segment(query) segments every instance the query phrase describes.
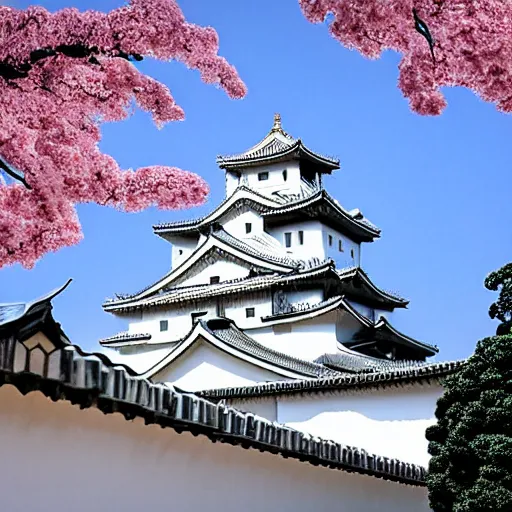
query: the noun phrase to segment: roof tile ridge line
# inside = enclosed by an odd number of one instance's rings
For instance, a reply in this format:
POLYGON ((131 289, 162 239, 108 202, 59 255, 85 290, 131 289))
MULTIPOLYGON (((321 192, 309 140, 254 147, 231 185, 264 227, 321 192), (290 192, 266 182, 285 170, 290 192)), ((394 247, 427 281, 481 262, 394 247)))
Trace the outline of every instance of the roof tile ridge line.
POLYGON ((166 290, 164 294, 153 297, 149 297, 145 300, 156 299, 154 300, 163 299, 167 295, 183 291, 191 291, 202 288, 216 287, 221 289, 226 286, 243 284, 251 282, 258 284, 259 281, 271 280, 284 281, 296 279, 303 277, 307 277, 307 274, 312 274, 328 266, 325 262, 315 267, 309 267, 304 269, 300 268, 289 273, 281 275, 274 271, 273 274, 265 274, 248 277, 243 277, 225 281, 221 281, 215 284, 205 283, 171 288, 166 290))
POLYGON ((411 337, 403 333, 394 327, 385 317, 381 315, 376 323, 374 328, 377 329, 381 328, 382 324, 389 328, 392 332, 398 336, 409 340, 413 342, 435 350, 437 352, 439 352, 439 346, 425 342, 411 337))
MULTIPOLYGON (((368 373, 390 369, 417 368, 431 364, 425 361, 409 360, 392 360, 382 359, 355 352, 342 344, 343 343, 338 342, 339 352, 322 354, 314 361, 327 366, 331 365, 334 366, 338 365, 337 358, 348 357, 359 362, 369 364, 360 370, 362 372, 368 373)), ((344 363, 343 362, 339 362, 340 366, 344 363)))
MULTIPOLYGON (((266 145, 262 144, 267 141, 270 143, 277 139, 274 133, 280 132, 288 139, 290 144, 293 144, 298 140, 286 132, 281 128, 277 128, 273 126, 264 137, 255 144, 249 148, 242 152, 231 155, 231 156, 237 156, 249 153, 266 145)), ((222 159, 229 158, 230 155, 217 155, 217 160, 222 159)))
POLYGON ((340 163, 340 158, 333 155, 329 155, 315 151, 311 149, 303 142, 301 138, 297 140, 299 141, 302 148, 306 153, 310 153, 312 155, 316 157, 320 157, 320 158, 329 162, 336 163, 339 167, 340 163))
POLYGON ((303 310, 297 311, 291 311, 287 312, 268 315, 262 318, 268 319, 269 318, 273 318, 286 315, 298 313, 303 313, 307 314, 331 305, 339 301, 340 301, 340 305, 344 296, 342 295, 337 295, 319 302, 310 306, 309 308, 303 310))
POLYGON ((407 305, 411 302, 409 300, 401 296, 397 293, 392 293, 376 285, 370 277, 368 273, 360 266, 354 266, 356 273, 361 275, 364 280, 366 280, 370 287, 375 289, 380 294, 389 296, 389 298, 407 305))
MULTIPOLYGON (((230 340, 226 340, 215 334, 215 332, 206 325, 207 321, 199 320, 187 334, 186 336, 179 340, 171 350, 152 366, 141 375, 148 378, 152 378, 156 374, 179 357, 189 349, 201 335, 207 340, 209 336, 222 345, 226 345, 245 356, 248 356, 262 362, 292 373, 299 374, 303 377, 317 378, 318 374, 312 371, 319 368, 310 366, 308 371, 300 368, 300 365, 308 362, 303 361, 295 361, 295 365, 291 364, 287 367, 282 360, 277 357, 277 361, 263 357, 260 352, 275 352, 246 336, 253 345, 257 345, 255 352, 237 345, 230 340), (258 348, 260 353, 257 352, 258 348)), ((244 333, 237 328, 236 335, 244 333)), ((235 323, 227 319, 231 323, 235 323)), ((324 368, 328 371, 330 369, 324 368)))
MULTIPOLYGON (((121 306, 137 300, 142 300, 145 298, 137 296, 143 294, 163 281, 173 274, 178 272, 189 264, 191 259, 196 255, 203 251, 207 244, 212 240, 222 243, 235 250, 244 253, 248 256, 279 266, 292 269, 297 267, 300 262, 295 265, 291 262, 295 261, 291 258, 289 263, 285 263, 279 258, 274 258, 271 256, 263 258, 253 248, 254 255, 222 238, 215 236, 213 230, 205 239, 203 243, 197 246, 187 259, 182 262, 175 268, 173 268, 163 276, 148 286, 133 294, 128 294, 119 299, 108 299, 103 302, 102 307, 106 307, 121 306)), ((228 235, 231 239, 235 240, 244 245, 250 247, 234 237, 222 228, 219 230, 228 235)))
MULTIPOLYGON (((291 280, 305 278, 316 273, 329 270, 332 265, 331 260, 326 260, 315 266, 302 268, 288 267, 293 269, 292 271, 283 275, 279 275, 276 270, 272 275, 264 275, 247 278, 240 278, 241 281, 232 284, 243 284, 244 280, 254 280, 259 279, 262 283, 253 283, 262 285, 266 279, 282 280, 286 281, 291 280)), ((143 298, 138 299, 134 296, 118 301, 114 299, 109 302, 104 302, 102 307, 120 307, 124 306, 128 307, 135 306, 153 305, 154 301, 157 306, 160 302, 165 303, 165 298, 179 291, 179 286, 164 293, 143 298)), ((190 290, 194 287, 199 287, 219 286, 206 283, 198 285, 190 285, 190 290)), ((219 285, 226 285, 227 288, 227 282, 220 282, 219 285)), ((161 279, 165 279, 171 273, 169 273, 161 279)), ((240 250, 236 246, 235 249, 240 250)), ((184 289, 189 287, 183 287, 184 289)))
POLYGON ((148 286, 137 292, 133 294, 127 294, 125 298, 119 299, 113 299, 107 300, 103 302, 102 307, 115 305, 119 305, 130 302, 137 298, 137 296, 142 294, 146 292, 164 280, 177 271, 180 267, 184 267, 189 261, 193 255, 200 252, 207 244, 211 238, 211 234, 205 238, 202 244, 198 245, 192 253, 191 253, 189 258, 185 260, 181 263, 176 268, 172 268, 163 276, 148 286))
MULTIPOLYGON (((228 163, 235 161, 241 161, 253 158, 260 159, 263 157, 258 156, 254 157, 251 153, 256 153, 262 150, 276 140, 276 137, 271 137, 274 132, 270 131, 267 135, 256 144, 243 152, 224 155, 217 155, 216 160, 217 164, 228 163), (263 144, 267 139, 269 139, 267 144, 263 144)), ((279 150, 275 153, 268 156, 272 157, 279 156, 282 154, 286 154, 290 150, 296 149, 299 145, 300 139, 296 139, 290 136, 291 140, 288 142, 278 141, 287 146, 287 147, 279 150)))
MULTIPOLYGON (((341 203, 332 196, 323 188, 322 189, 323 197, 328 201, 334 206, 341 210, 344 214, 360 225, 377 234, 381 234, 381 230, 379 228, 369 221, 371 225, 365 224, 359 219, 354 218, 350 213, 351 212, 341 205, 341 203)), ((359 210, 364 219, 365 218, 361 211, 359 210)))
MULTIPOLYGON (((280 446, 275 443, 259 439, 258 430, 249 431, 244 428, 239 432, 234 432, 227 426, 232 424, 229 420, 224 423, 215 418, 214 422, 208 423, 187 413, 187 409, 183 408, 176 414, 171 414, 169 408, 164 409, 151 402, 150 393, 142 393, 141 399, 126 399, 124 395, 125 386, 119 386, 123 391, 123 396, 114 388, 105 390, 101 395, 108 400, 117 401, 124 401, 136 407, 136 415, 141 416, 140 412, 143 408, 162 415, 168 418, 206 426, 225 434, 234 436, 238 439, 249 439, 258 443, 277 447, 281 451, 287 451, 287 446, 280 446)), ((217 404, 191 393, 187 393, 175 387, 152 383, 144 379, 137 379, 146 383, 148 390, 168 391, 172 399, 176 397, 181 404, 184 396, 211 407, 222 414, 231 413, 247 421, 251 418, 267 425, 273 426, 276 430, 290 432, 294 431, 302 439, 317 439, 323 443, 331 443, 335 446, 356 449, 333 441, 329 441, 297 431, 285 425, 275 423, 250 413, 245 413, 221 404, 217 404)), ((386 470, 386 464, 382 466, 383 470, 377 468, 368 468, 351 460, 346 462, 339 457, 331 461, 342 466, 349 466, 363 470, 370 469, 369 474, 385 474, 395 477, 400 480, 421 482, 426 471, 421 466, 409 463, 399 462, 412 470, 417 469, 417 473, 406 472, 401 474, 392 467, 395 471, 386 470)), ((74 385, 71 381, 76 375, 76 370, 72 369, 71 379, 61 376, 58 380, 32 373, 37 379, 30 379, 31 391, 40 390, 46 397, 51 397, 52 393, 39 385, 40 381, 51 382, 60 382, 67 387, 81 389, 101 389, 97 386, 86 386, 74 385)), ((9 383, 20 389, 15 378, 4 378, 8 375, 19 377, 30 375, 27 373, 14 371, 14 368, 2 368, 0 382, 9 383)), ((65 393, 60 393, 55 397, 68 401, 72 401, 65 393)), ((324 457, 321 452, 313 458, 328 461, 332 457, 324 457)), ((88 406, 98 406, 97 402, 91 402, 88 406)), ((374 462, 380 456, 372 454, 374 462)), ((368 453, 363 449, 359 449, 359 453, 368 453)), ((113 408, 107 412, 111 413, 118 409, 113 408)), ((165 403, 165 408, 170 404, 165 403)), ((126 420, 130 418, 125 415, 126 420)))
MULTIPOLYGON (((250 342, 258 348, 263 349, 263 351, 275 354, 278 357, 290 360, 300 364, 304 364, 313 368, 321 369, 324 371, 330 371, 325 366, 317 363, 298 358, 284 352, 279 351, 266 346, 257 341, 242 330, 232 321, 228 329, 234 330, 236 334, 240 334, 250 342)), ((203 328, 213 336, 214 336, 222 342, 226 344, 225 340, 216 336, 215 331, 210 328, 206 325, 206 321, 205 320, 203 328)))
POLYGON ((4 303, 0 304, 0 308, 2 307, 23 306, 23 311, 18 314, 15 318, 8 319, 4 322, 0 322, 0 326, 4 326, 23 317, 29 313, 31 309, 41 304, 45 303, 49 303, 51 309, 53 307, 52 300, 57 296, 63 292, 70 284, 72 281, 71 277, 64 284, 56 288, 44 295, 33 300, 24 302, 8 303, 4 303))
MULTIPOLYGON (((325 272, 329 270, 329 262, 327 261, 313 267, 300 268, 295 269, 288 273, 280 275, 275 272, 273 274, 242 278, 231 281, 224 281, 214 285, 207 283, 195 285, 191 285, 188 287, 176 287, 161 294, 141 299, 134 306, 157 306, 161 304, 167 304, 166 300, 171 296, 180 292, 180 290, 193 292, 201 288, 215 287, 218 291, 220 296, 224 291, 230 291, 230 285, 243 285, 245 284, 253 286, 257 289, 263 288, 269 284, 273 284, 281 281, 285 282, 301 279, 306 279, 310 276, 314 276, 321 272, 325 272)), ((213 293, 208 296, 215 296, 215 293, 213 293)), ((130 304, 125 305, 130 306, 130 304)))
MULTIPOLYGON (((237 192, 246 192, 264 200, 274 203, 276 207, 281 204, 271 197, 264 195, 245 185, 241 184, 236 187, 232 194, 227 197, 212 210, 208 213, 196 219, 192 219, 183 221, 174 221, 152 225, 153 230, 164 230, 167 228, 178 227, 188 227, 193 226, 196 224, 200 224, 209 217, 214 215, 219 210, 227 204, 234 197, 237 192)), ((242 197, 233 199, 235 203, 240 200, 249 199, 253 198, 242 197)), ((268 208, 272 208, 273 206, 264 205, 263 203, 258 203, 262 206, 266 206, 268 208)))
POLYGON ((254 150, 252 154, 250 154, 250 149, 243 153, 221 156, 217 157, 217 164, 221 166, 224 164, 231 164, 236 165, 237 162, 241 162, 253 160, 256 161, 264 161, 286 156, 298 150, 303 152, 307 155, 339 168, 340 164, 339 158, 335 157, 330 157, 311 149, 307 146, 298 138, 295 143, 285 148, 277 150, 273 153, 267 155, 263 154, 256 154, 260 151, 263 151, 267 146, 254 150))
POLYGON ((300 261, 289 258, 260 253, 256 249, 251 247, 250 245, 228 233, 222 226, 217 232, 211 234, 212 237, 241 252, 245 252, 247 255, 271 262, 289 268, 296 268, 300 266, 300 261), (251 254, 251 252, 245 250, 244 248, 238 247, 232 242, 233 240, 243 246, 247 247, 256 254, 251 254), (227 235, 227 240, 216 236, 216 233, 222 233, 222 235, 227 235), (283 263, 286 259, 290 263, 283 263))
MULTIPOLYGON (((285 424, 269 420, 269 419, 252 412, 245 412, 231 406, 224 404, 218 404, 218 406, 227 412, 232 412, 237 415, 247 418, 251 418, 267 425, 298 434, 303 438, 311 440, 316 440, 321 443, 331 443, 351 452, 359 452, 359 454, 376 460, 380 458, 386 459, 390 462, 397 462, 403 464, 422 470, 424 475, 426 472, 426 468, 420 464, 403 461, 399 459, 380 455, 358 446, 350 445, 329 439, 307 432, 299 430, 285 424)), ((175 387, 175 392, 186 394, 195 394, 182 391, 178 391, 175 387)), ((363 469, 369 469, 371 475, 372 469, 362 466, 354 466, 363 469)), ((372 470, 377 473, 387 473, 387 471, 372 470)), ((322 454, 317 457, 323 459, 322 454)), ((354 467, 350 461, 348 465, 354 467)), ((196 397, 202 400, 206 400, 204 398, 196 397)), ((417 481, 414 477, 412 481, 417 481)))
POLYGON ((390 370, 384 370, 367 373, 322 377, 315 379, 307 379, 283 380, 243 386, 237 386, 199 390, 194 392, 200 396, 215 398, 222 396, 228 397, 233 396, 253 396, 254 392, 263 393, 267 391, 272 391, 276 394, 280 392, 296 392, 322 390, 333 385, 348 385, 354 387, 361 384, 368 385, 397 381, 405 376, 422 377, 442 376, 446 372, 458 369, 467 363, 467 359, 433 363, 426 367, 390 370))
POLYGON ((107 355, 102 352, 90 352, 83 350, 80 346, 75 344, 69 343, 57 351, 66 352, 75 352, 83 359, 87 359, 93 357, 98 358, 101 362, 103 364, 111 368, 116 368, 118 367, 122 368, 132 377, 142 378, 141 374, 137 372, 128 365, 123 363, 118 363, 111 360, 107 355))
POLYGON ((195 324, 192 327, 185 335, 178 339, 170 341, 169 343, 175 343, 175 345, 160 359, 154 364, 146 370, 140 374, 150 382, 153 375, 165 367, 165 365, 155 371, 153 371, 157 368, 168 359, 173 360, 171 357, 173 353, 177 351, 193 334, 196 330, 200 329, 200 321, 195 324), (151 377, 144 377, 148 375, 151 377))
POLYGON ((338 202, 328 194, 324 188, 321 188, 310 195, 281 205, 273 211, 263 213, 263 217, 274 214, 278 214, 290 208, 297 208, 310 206, 310 204, 321 198, 324 198, 329 201, 334 208, 339 210, 347 219, 356 224, 364 230, 373 233, 377 236, 380 236, 381 230, 372 224, 371 226, 356 219, 338 202))
POLYGON ((124 340, 139 339, 151 339, 152 334, 148 333, 129 333, 129 331, 122 331, 113 335, 102 338, 98 340, 100 344, 104 343, 106 341, 124 340))

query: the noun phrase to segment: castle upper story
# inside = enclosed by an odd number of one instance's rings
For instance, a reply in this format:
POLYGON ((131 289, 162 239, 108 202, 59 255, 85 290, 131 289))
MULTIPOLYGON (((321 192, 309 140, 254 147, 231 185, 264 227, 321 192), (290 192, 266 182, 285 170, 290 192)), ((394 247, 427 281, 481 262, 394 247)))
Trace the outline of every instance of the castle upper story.
POLYGON ((289 195, 300 195, 320 189, 322 185, 322 176, 339 168, 339 160, 318 154, 306 147, 300 139, 295 139, 283 130, 280 115, 276 114, 274 118, 274 123, 270 131, 259 143, 242 153, 229 156, 218 156, 217 161, 220 168, 225 170, 226 176, 226 196, 230 195, 239 187, 244 185, 263 194, 271 196, 289 195))

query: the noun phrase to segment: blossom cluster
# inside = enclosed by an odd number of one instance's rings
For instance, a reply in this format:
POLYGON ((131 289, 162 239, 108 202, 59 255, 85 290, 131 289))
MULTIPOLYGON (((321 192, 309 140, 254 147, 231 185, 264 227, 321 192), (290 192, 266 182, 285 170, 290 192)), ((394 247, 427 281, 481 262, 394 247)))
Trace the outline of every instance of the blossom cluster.
POLYGON ((167 61, 173 59, 199 71, 204 82, 218 85, 232 98, 242 98, 247 90, 234 68, 218 54, 218 38, 215 30, 187 23, 175 0, 132 0, 129 4, 108 13, 92 11, 81 12, 71 8, 52 13, 41 7, 33 7, 23 10, 0 6, 0 267, 18 262, 29 269, 44 253, 77 243, 83 235, 75 208, 75 204, 93 202, 129 211, 136 211, 152 206, 168 209, 184 208, 203 203, 208 192, 207 184, 197 175, 174 168, 156 166, 123 171, 114 159, 99 150, 101 122, 121 121, 129 116, 133 102, 151 114, 157 126, 184 118, 184 114, 173 98, 167 86, 142 73, 136 68, 136 62, 147 57, 167 61), (1 174, 15 179, 1 179, 1 174))

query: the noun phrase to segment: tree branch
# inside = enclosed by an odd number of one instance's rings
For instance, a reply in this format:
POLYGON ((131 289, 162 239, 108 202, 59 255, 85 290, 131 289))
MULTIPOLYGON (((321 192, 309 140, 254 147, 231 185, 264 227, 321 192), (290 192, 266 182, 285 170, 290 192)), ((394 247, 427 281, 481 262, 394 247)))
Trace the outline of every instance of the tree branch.
POLYGON ((11 177, 16 180, 22 183, 28 190, 32 190, 32 187, 28 184, 23 176, 19 174, 14 171, 1 159, 0 160, 0 169, 2 170, 11 177))
POLYGON ((143 60, 143 56, 138 54, 128 54, 122 51, 118 43, 112 50, 101 52, 96 46, 88 47, 81 44, 75 44, 73 45, 59 45, 54 48, 43 48, 32 51, 28 60, 20 64, 16 65, 10 63, 6 61, 0 61, 0 76, 7 80, 13 80, 27 77, 29 72, 36 63, 47 58, 61 54, 67 57, 74 58, 88 58, 90 63, 95 65, 100 64, 95 55, 103 55, 107 57, 119 57, 131 61, 133 60, 138 62, 143 60))

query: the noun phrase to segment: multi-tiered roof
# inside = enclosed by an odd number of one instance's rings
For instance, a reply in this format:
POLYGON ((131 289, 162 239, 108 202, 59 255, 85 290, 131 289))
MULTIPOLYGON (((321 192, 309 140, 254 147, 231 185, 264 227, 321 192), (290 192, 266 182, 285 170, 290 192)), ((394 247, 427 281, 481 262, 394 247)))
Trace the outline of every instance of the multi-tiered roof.
POLYGON ((339 268, 331 258, 321 260, 303 253, 297 255, 264 230, 312 220, 341 233, 356 244, 373 241, 380 236, 380 230, 364 217, 359 210, 346 210, 322 188, 320 176, 340 167, 337 159, 320 155, 307 148, 300 139, 294 139, 282 129, 280 117, 276 116, 272 129, 262 141, 243 153, 233 156, 217 157, 219 166, 238 180, 233 192, 209 214, 193 220, 160 224, 153 227, 155 234, 172 243, 182 239, 191 240, 196 244, 190 254, 177 260, 172 269, 155 282, 134 294, 119 295, 103 304, 105 311, 124 316, 155 314, 205 303, 217 304, 217 318, 204 319, 191 326, 189 333, 173 336, 172 330, 165 338, 140 329, 120 333, 102 340, 101 344, 112 348, 169 346, 169 352, 146 371, 145 376, 154 377, 163 368, 180 358, 200 342, 209 344, 255 365, 269 365, 276 374, 291 378, 320 378, 330 373, 356 373, 394 368, 415 367, 437 352, 437 347, 414 339, 398 331, 383 312, 392 312, 397 308, 406 308, 408 301, 375 285, 358 263, 339 268), (346 316, 356 328, 351 338, 339 343, 336 353, 327 353, 314 360, 301 359, 256 342, 251 335, 261 329, 325 318, 334 311, 346 316), (235 299, 250 305, 254 293, 275 298, 280 292, 308 290, 321 287, 323 299, 299 304, 287 303, 258 318, 258 324, 243 329, 224 317, 223 301, 235 299), (301 176, 300 189, 292 193, 286 189, 269 192, 251 187, 245 174, 292 161, 299 163, 301 176), (244 277, 216 279, 216 281, 187 284, 190 278, 221 259, 248 269, 244 277), (250 209, 263 220, 264 231, 245 236, 237 236, 225 228, 225 222, 250 209), (358 304, 377 312, 373 316, 362 313, 358 304))
POLYGON ((311 150, 299 139, 295 139, 283 130, 281 123, 281 116, 277 113, 274 117, 274 124, 267 136, 254 146, 242 153, 228 156, 219 156, 216 161, 221 169, 230 170, 239 170, 245 168, 254 167, 288 161, 294 159, 310 162, 320 167, 322 173, 330 173, 334 170, 339 168, 339 160, 335 158, 321 155, 311 150))

